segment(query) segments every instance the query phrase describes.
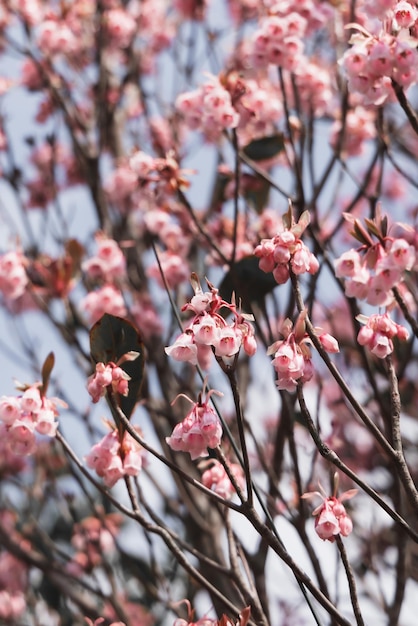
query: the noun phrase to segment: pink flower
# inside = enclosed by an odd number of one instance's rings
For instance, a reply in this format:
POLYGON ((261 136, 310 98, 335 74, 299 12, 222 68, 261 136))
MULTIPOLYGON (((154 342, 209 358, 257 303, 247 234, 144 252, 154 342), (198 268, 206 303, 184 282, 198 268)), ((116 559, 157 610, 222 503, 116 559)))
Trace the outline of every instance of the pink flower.
POLYGON ((104 13, 105 24, 107 32, 109 36, 111 45, 115 47, 122 48, 128 47, 137 28, 136 20, 125 10, 121 8, 115 8, 109 10, 104 13))
MULTIPOLYGON (((225 499, 230 499, 235 494, 235 490, 224 468, 219 461, 213 460, 210 467, 204 471, 201 478, 203 485, 210 489, 225 499)), ((233 463, 229 463, 229 469, 241 489, 243 489, 245 484, 243 471, 240 465, 233 463)), ((208 461, 201 463, 210 463, 208 461)))
POLYGON ((179 361, 189 362, 195 366, 197 363, 197 346, 195 342, 193 333, 189 332, 182 333, 176 340, 174 344, 165 348, 166 354, 179 361))
POLYGON ((395 5, 394 10, 394 16, 396 20, 399 27, 408 29, 412 27, 418 18, 418 12, 415 6, 405 0, 401 0, 395 5))
POLYGON ((0 399, 0 419, 3 423, 8 424, 12 424, 20 415, 22 410, 21 405, 20 399, 15 397, 9 396, 2 396, 0 399))
POLYGON ((400 340, 406 340, 409 334, 406 328, 393 322, 386 312, 384 315, 375 314, 368 317, 361 315, 357 316, 357 320, 366 325, 361 328, 358 334, 357 339, 360 345, 367 346, 376 357, 380 358, 384 358, 392 353, 394 345, 392 339, 396 336, 400 340))
POLYGON ((208 455, 207 448, 215 448, 220 444, 222 435, 222 428, 218 417, 215 411, 209 404, 211 394, 224 395, 219 392, 211 389, 206 395, 205 401, 201 398, 195 403, 189 398, 183 394, 179 394, 194 405, 183 421, 176 425, 171 436, 166 438, 167 444, 174 450, 188 452, 192 460, 194 460, 199 457, 208 455))
POLYGON ((224 327, 219 329, 217 338, 213 344, 215 348, 215 353, 217 356, 226 357, 232 356, 238 352, 240 348, 242 340, 242 334, 239 328, 228 327, 224 327))
POLYGON ((106 486, 110 488, 114 486, 118 480, 126 476, 134 476, 138 475, 142 467, 142 461, 143 451, 141 447, 131 435, 126 432, 121 443, 117 430, 111 430, 101 441, 94 445, 89 453, 86 457, 86 463, 88 467, 95 470, 98 476, 102 477, 106 486))
MULTIPOLYGON (((305 499, 311 499, 314 497, 320 497, 323 502, 313 511, 312 515, 315 516, 315 531, 322 540, 335 541, 335 536, 340 534, 347 537, 352 531, 353 526, 344 506, 342 503, 346 500, 350 499, 356 495, 358 489, 352 489, 343 493, 338 499, 335 495, 331 496, 327 496, 320 485, 320 491, 309 492, 300 496, 305 499)), ((338 482, 335 477, 335 482, 338 482)))
POLYGON ((121 292, 112 285, 108 284, 95 291, 88 293, 82 301, 81 306, 86 312, 89 318, 90 323, 93 324, 97 321, 106 313, 121 317, 126 317, 127 312, 124 300, 121 292))
POLYGON ((9 300, 15 300, 23 295, 29 283, 25 268, 25 259, 22 253, 18 252, 10 252, 0 256, 0 292, 2 292, 5 298, 9 300))
POLYGON ((303 232, 309 224, 309 215, 307 211, 304 212, 297 223, 295 223, 290 209, 282 221, 281 229, 279 233, 271 239, 264 239, 254 248, 254 255, 260 259, 259 268, 266 272, 272 272, 275 279, 278 284, 284 284, 289 278, 289 268, 298 275, 308 272, 312 274, 316 273, 319 268, 319 264, 316 258, 305 245, 300 238, 303 232))

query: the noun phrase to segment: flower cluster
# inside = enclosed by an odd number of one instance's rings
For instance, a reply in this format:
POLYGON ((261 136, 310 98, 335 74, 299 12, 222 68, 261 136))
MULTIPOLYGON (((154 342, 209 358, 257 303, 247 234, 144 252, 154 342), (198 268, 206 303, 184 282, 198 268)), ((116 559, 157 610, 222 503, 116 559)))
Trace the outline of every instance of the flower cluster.
POLYGON ((179 397, 183 397, 193 404, 192 408, 183 420, 183 421, 176 425, 171 436, 166 438, 167 444, 175 451, 189 452, 192 461, 199 457, 208 455, 207 448, 215 448, 220 444, 222 435, 222 427, 218 417, 214 409, 209 405, 210 397, 214 394, 222 396, 222 393, 214 390, 209 390, 206 395, 205 400, 200 393, 198 402, 194 402, 184 394, 180 394, 173 402, 175 402, 179 397))
POLYGON ((218 357, 230 357, 236 355, 242 346, 248 355, 253 355, 256 350, 256 344, 253 327, 248 320, 253 318, 247 315, 237 313, 235 305, 227 303, 220 297, 216 288, 208 282, 210 292, 203 292, 197 279, 193 276, 192 282, 195 292, 190 302, 183 306, 182 311, 189 310, 195 314, 185 331, 176 339, 174 344, 165 348, 166 353, 178 361, 188 362, 194 365, 198 364, 204 369, 209 369, 213 352, 218 357), (233 314, 234 318, 231 324, 228 324, 218 311, 223 307, 228 308, 233 314))
MULTIPOLYGON (((359 32, 352 36, 351 40, 352 46, 345 53, 341 61, 348 80, 349 91, 361 94, 364 105, 374 104, 378 106, 384 103, 392 94, 392 79, 405 89, 418 81, 417 67, 418 63, 418 52, 416 48, 416 40, 408 36, 404 37, 396 36, 383 31, 377 36, 373 36, 360 26, 356 26, 359 32)), ((410 18, 406 18, 406 13, 402 16, 402 10, 396 12, 402 24, 409 22, 413 25, 416 14, 416 9, 409 5, 411 10, 410 18)), ((409 26, 402 26, 402 28, 409 28, 409 26)), ((406 2, 398 4, 410 4, 406 2)))
POLYGON ((299 275, 307 272, 313 274, 317 272, 319 267, 318 259, 314 256, 300 238, 309 223, 309 216, 308 212, 304 212, 297 223, 295 223, 289 209, 289 211, 283 218, 281 231, 270 239, 263 239, 255 249, 254 254, 260 259, 259 264, 260 269, 267 273, 272 272, 275 279, 278 284, 282 284, 286 283, 290 275, 290 269, 294 274, 299 275))
POLYGON ((387 313, 383 314, 375 314, 368 317, 361 315, 357 316, 357 320, 365 324, 360 330, 358 334, 357 339, 360 344, 368 347, 374 355, 380 358, 384 358, 393 352, 393 338, 396 337, 400 340, 407 340, 409 335, 408 331, 404 326, 397 324, 391 320, 387 313))
POLYGON ((66 403, 56 398, 46 398, 41 391, 42 383, 36 383, 30 386, 24 386, 22 395, 17 397, 11 396, 1 396, 0 401, 0 419, 2 423, 0 427, 1 436, 6 440, 9 447, 14 454, 28 455, 34 452, 36 445, 36 433, 51 437, 55 436, 57 428, 56 418, 58 415, 57 404, 66 407, 66 403))
MULTIPOLYGON (((305 330, 305 323, 306 313, 304 310, 299 316, 294 328, 290 319, 286 319, 283 323, 281 328, 281 332, 283 339, 276 342, 268 349, 268 354, 274 354, 272 364, 278 376, 276 383, 279 390, 295 391, 298 383, 303 383, 309 381, 313 375, 313 367, 311 359, 311 352, 308 344, 310 340, 305 330)), ((338 343, 334 337, 318 328, 314 329, 322 346, 328 353, 335 353, 339 352, 339 348, 338 343)))
POLYGON ((112 391, 121 395, 127 396, 129 392, 129 384, 130 377, 120 366, 123 362, 135 360, 139 356, 139 352, 131 351, 121 357, 117 364, 110 362, 106 364, 100 362, 96 364, 96 369, 95 373, 88 377, 87 389, 92 398, 93 403, 97 403, 105 394, 108 388, 111 387, 112 391))
POLYGON ((103 478, 104 482, 107 487, 113 487, 118 480, 126 476, 137 476, 142 468, 143 458, 143 449, 128 432, 125 433, 122 440, 116 430, 113 430, 103 437, 101 441, 94 445, 89 453, 86 457, 87 466, 95 470, 98 475, 103 478))
POLYGON ((376 244, 356 219, 355 224, 355 232, 364 245, 358 250, 352 249, 342 254, 334 263, 336 277, 345 279, 345 292, 348 297, 353 297, 365 300, 371 305, 384 306, 389 306, 393 303, 394 297, 391 291, 395 286, 399 286, 402 281, 403 273, 412 269, 415 263, 416 257, 415 248, 402 238, 384 237, 376 244))
POLYGON ((303 56, 303 51, 304 47, 303 38, 305 34, 307 21, 299 14, 293 12, 287 15, 271 15, 264 20, 261 25, 255 32, 252 39, 252 46, 251 55, 253 63, 256 67, 264 67, 269 64, 277 65, 292 72, 299 64, 303 56))
MULTIPOLYGON (((203 473, 201 479, 203 485, 225 499, 230 499, 235 493, 235 489, 225 469, 219 461, 215 460, 210 460, 210 466, 203 473)), ((235 480, 241 489, 243 489, 245 484, 243 471, 241 466, 234 463, 229 463, 229 469, 235 480)), ((207 461, 202 463, 209 463, 207 461)))
POLYGON ((82 269, 91 279, 104 281, 109 283, 116 279, 124 277, 126 272, 126 261, 123 253, 116 241, 108 238, 100 232, 95 237, 98 249, 95 255, 82 263, 82 269))
POLYGON ((232 104, 231 95, 222 85, 216 77, 213 77, 211 81, 204 84, 194 91, 180 94, 176 101, 176 108, 183 117, 188 127, 192 130, 201 130, 208 141, 216 141, 221 135, 224 130, 229 129, 236 128, 239 122, 240 117, 232 104))
POLYGON ((74 526, 71 542, 76 551, 71 560, 66 566, 66 571, 78 577, 83 573, 89 572, 95 567, 99 566, 103 561, 103 556, 112 552, 115 547, 115 542, 114 538, 118 533, 122 521, 122 517, 115 513, 111 513, 105 516, 103 511, 101 519, 94 517, 89 517, 85 518, 74 526))
POLYGON ((337 535, 347 536, 352 532, 353 526, 352 522, 345 509, 343 501, 350 499, 356 495, 358 489, 352 489, 344 493, 338 498, 335 496, 327 496, 320 485, 321 491, 309 492, 302 495, 302 498, 309 499, 317 496, 321 498, 322 502, 312 513, 315 518, 315 530, 318 536, 323 540, 334 542, 337 535))

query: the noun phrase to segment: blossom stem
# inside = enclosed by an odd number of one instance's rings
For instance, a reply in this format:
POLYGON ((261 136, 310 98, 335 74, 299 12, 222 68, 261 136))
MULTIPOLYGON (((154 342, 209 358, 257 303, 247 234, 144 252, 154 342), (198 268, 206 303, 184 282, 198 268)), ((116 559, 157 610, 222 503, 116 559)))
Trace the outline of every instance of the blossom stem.
POLYGON ((348 558, 346 550, 340 535, 336 535, 336 542, 344 567, 346 574, 349 587, 351 601, 354 613, 356 620, 358 626, 364 626, 364 623, 360 609, 357 592, 355 578, 350 564, 348 558))
MULTIPOLYGON (((411 504, 418 513, 418 492, 411 478, 408 468, 399 451, 394 448, 371 419, 362 406, 356 399, 340 373, 323 348, 317 336, 312 323, 306 314, 305 323, 307 332, 313 344, 349 402, 365 425, 375 438, 376 440, 394 463, 396 467, 403 485, 410 498, 411 504)), ((297 277, 291 271, 290 274, 299 312, 305 310, 304 302, 297 277)))
POLYGON ((399 83, 398 84, 393 78, 391 81, 393 89, 400 105, 407 117, 414 131, 418 134, 418 117, 415 112, 412 108, 405 95, 404 91, 399 83))
POLYGON ((233 396, 236 413, 238 429, 243 459, 243 468, 245 473, 247 493, 247 500, 249 505, 252 506, 253 500, 253 492, 252 483, 248 453, 245 436, 244 423, 241 404, 235 372, 235 368, 226 365, 222 360, 218 358, 218 363, 220 363, 221 367, 227 376, 230 384, 233 396))
POLYGON ((418 543, 418 533, 411 528, 409 524, 380 497, 379 494, 366 483, 339 458, 337 454, 326 445, 321 438, 317 429, 315 426, 304 398, 302 387, 298 386, 297 394, 302 416, 304 417, 306 425, 317 448, 322 457, 326 459, 350 478, 370 496, 397 524, 403 528, 416 543, 418 543))

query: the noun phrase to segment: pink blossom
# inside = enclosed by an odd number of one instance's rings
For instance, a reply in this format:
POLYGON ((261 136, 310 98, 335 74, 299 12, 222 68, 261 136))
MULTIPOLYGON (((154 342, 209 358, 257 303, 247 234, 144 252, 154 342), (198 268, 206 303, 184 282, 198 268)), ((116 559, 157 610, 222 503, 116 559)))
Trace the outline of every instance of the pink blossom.
POLYGON ((195 403, 186 396, 182 395, 194 405, 182 422, 176 425, 171 436, 166 438, 167 444, 175 451, 180 451, 189 452, 192 461, 199 457, 208 455, 207 448, 215 448, 220 444, 222 435, 222 428, 218 417, 213 408, 209 404, 211 394, 224 395, 214 390, 210 390, 206 395, 205 400, 201 399, 195 403))
POLYGON ((3 423, 7 424, 11 424, 20 416, 21 412, 21 403, 20 399, 15 397, 9 396, 2 396, 0 399, 0 419, 3 423))
POLYGON ((300 238, 309 223, 309 216, 308 212, 304 212, 296 224, 289 210, 286 216, 286 220, 282 222, 280 231, 271 239, 264 239, 254 248, 254 255, 260 259, 259 268, 266 272, 272 272, 275 279, 278 284, 284 284, 289 278, 289 266, 296 275, 308 272, 312 274, 317 272, 319 268, 319 263, 300 238))
POLYGON ((406 340, 409 334, 406 328, 393 322, 390 318, 387 313, 382 315, 376 314, 369 317, 358 315, 357 320, 366 325, 360 329, 357 339, 360 344, 368 347, 374 355, 380 358, 384 358, 393 352, 393 338, 396 336, 400 340, 406 340))
POLYGON ((334 495, 328 497, 320 486, 321 491, 309 492, 302 495, 302 498, 311 499, 314 497, 320 497, 323 503, 315 509, 312 514, 315 518, 315 531, 322 540, 335 541, 335 537, 340 534, 344 536, 348 536, 352 532, 353 526, 344 506, 342 503, 346 500, 350 499, 356 495, 358 489, 352 489, 343 493, 338 498, 334 495))
POLYGON ((215 355, 222 357, 227 357, 232 356, 238 352, 241 346, 242 340, 242 334, 239 328, 229 327, 224 327, 219 329, 217 337, 213 344, 215 348, 215 355))
POLYGON ((147 273, 148 277, 155 279, 161 288, 165 289, 165 285, 161 274, 163 274, 169 288, 174 289, 187 280, 190 274, 190 271, 186 259, 179 255, 170 251, 164 251, 160 253, 159 258, 160 266, 156 262, 147 269, 147 273))
MULTIPOLYGON (((203 485, 210 489, 225 499, 230 499, 235 494, 235 490, 224 468, 219 461, 214 460, 210 462, 211 466, 203 472, 201 479, 203 485)), ((240 465, 233 463, 229 463, 229 469, 241 489, 243 489, 245 484, 243 471, 240 465)), ((208 461, 203 463, 208 463, 208 461)))
POLYGON ((197 363, 197 347, 194 338, 193 333, 185 332, 180 335, 176 340, 174 344, 165 348, 166 354, 179 361, 189 362, 194 365, 197 363))
POLYGON ((97 321, 106 313, 121 317, 126 317, 127 313, 126 307, 123 298, 122 293, 112 285, 107 284, 95 291, 88 293, 82 301, 81 306, 86 312, 89 318, 90 324, 94 324, 97 321))
POLYGON ((120 48, 124 48, 128 47, 137 28, 136 20, 125 10, 121 8, 115 8, 109 10, 104 13, 104 17, 106 29, 109 36, 111 45, 120 48))
POLYGON ((124 277, 126 272, 126 261, 124 255, 116 241, 105 237, 100 234, 96 236, 97 247, 98 246, 97 254, 86 261, 83 262, 82 267, 83 271, 87 273, 90 278, 94 279, 98 279, 109 282, 117 278, 124 277))
POLYGON ((142 467, 142 458, 143 452, 141 446, 134 440, 130 434, 126 432, 121 444, 119 435, 116 430, 111 430, 101 441, 94 445, 89 453, 86 457, 86 463, 88 467, 95 470, 98 476, 102 477, 106 486, 110 488, 114 486, 118 480, 128 475, 133 476, 138 475, 142 467))
POLYGON ((394 10, 394 16, 399 27, 402 28, 411 28, 414 24, 418 17, 418 12, 415 6, 405 0, 401 0, 395 5, 394 10))
POLYGON ((9 300, 15 300, 23 295, 29 283, 25 268, 25 259, 22 253, 18 252, 11 252, 0 255, 0 292, 2 292, 5 298, 9 300))

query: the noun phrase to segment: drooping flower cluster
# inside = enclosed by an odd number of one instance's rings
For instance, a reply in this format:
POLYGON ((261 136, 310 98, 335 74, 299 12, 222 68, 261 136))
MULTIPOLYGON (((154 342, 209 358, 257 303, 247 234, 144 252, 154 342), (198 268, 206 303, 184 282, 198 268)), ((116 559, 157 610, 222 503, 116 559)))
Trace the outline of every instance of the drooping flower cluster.
POLYGON ((375 314, 368 317, 361 315, 357 316, 358 320, 366 325, 360 329, 357 339, 360 344, 368 347, 374 355, 380 358, 384 358, 393 352, 393 338, 396 337, 400 340, 407 340, 409 336, 409 332, 404 326, 397 324, 386 313, 381 315, 375 314))
POLYGON ((0 419, 2 423, 0 427, 1 436, 7 443, 11 451, 15 454, 28 455, 34 452, 36 445, 36 433, 52 437, 56 436, 57 424, 56 418, 59 413, 57 409, 58 405, 66 407, 66 403, 56 398, 47 398, 41 392, 42 383, 36 383, 30 386, 23 386, 23 394, 17 397, 13 396, 1 396, 0 401, 0 419))
MULTIPOLYGON (((308 344, 310 340, 305 330, 305 323, 306 313, 304 310, 299 316, 293 330, 293 325, 290 319, 286 319, 283 323, 281 328, 281 332, 283 339, 276 342, 268 349, 268 354, 274 354, 272 364, 277 374, 276 386, 281 390, 294 391, 300 381, 302 383, 309 381, 312 377, 314 372, 311 357, 311 352, 308 344)), ((315 329, 319 340, 323 348, 330 353, 335 353, 339 352, 339 348, 338 343, 334 337, 319 328, 315 329)))
POLYGON ((175 451, 189 452, 192 461, 201 456, 208 456, 208 448, 215 448, 220 444, 222 435, 222 427, 219 419, 213 407, 209 405, 210 397, 214 394, 222 396, 223 394, 215 390, 209 390, 206 394, 205 400, 200 393, 198 402, 194 402, 184 394, 180 394, 174 401, 179 397, 183 397, 193 404, 192 408, 183 420, 183 421, 176 425, 171 436, 166 438, 167 444, 175 451))
POLYGON ((257 67, 264 67, 271 64, 284 68, 292 72, 298 66, 302 58, 304 46, 303 38, 305 34, 307 22, 300 14, 293 12, 287 15, 271 15, 266 18, 255 32, 252 39, 252 45, 251 56, 253 64, 257 67))
POLYGON ((113 430, 103 437, 101 441, 94 445, 89 453, 86 457, 87 466, 95 470, 98 475, 102 478, 106 486, 110 488, 114 486, 118 480, 126 476, 137 476, 142 468, 143 458, 143 449, 129 433, 126 431, 121 442, 118 431, 113 430))
POLYGON ((97 403, 105 394, 109 386, 113 392, 127 397, 129 390, 129 384, 130 376, 119 366, 128 361, 133 361, 139 356, 139 352, 131 351, 121 357, 116 364, 112 362, 105 364, 101 362, 96 364, 95 373, 88 377, 87 389, 92 398, 93 403, 97 403))
POLYGON ((384 306, 390 306, 394 300, 392 289, 402 284, 404 272, 410 270, 414 267, 416 259, 415 248, 403 238, 394 238, 387 235, 386 222, 379 217, 377 221, 366 220, 368 230, 366 231, 359 221, 355 220, 352 234, 363 244, 358 250, 352 249, 342 254, 334 263, 336 277, 345 279, 345 292, 348 297, 353 297, 365 300, 371 305, 384 306), (372 234, 378 236, 378 242, 372 239, 372 234))
MULTIPOLYGON (((359 30, 351 39, 352 47, 347 50, 342 58, 341 63, 347 77, 349 91, 358 93, 362 95, 363 104, 368 105, 372 104, 378 106, 384 103, 392 94, 392 79, 405 89, 418 81, 417 67, 418 63, 417 39, 411 38, 407 30, 405 36, 396 36, 382 30, 378 36, 374 36, 358 25, 351 25, 359 30)), ((411 10, 409 19, 401 9, 396 13, 402 25, 394 24, 397 30, 407 29, 414 24, 417 13, 416 8, 409 5, 411 10), (409 27, 403 25, 409 23, 409 27)), ((400 4, 410 4, 405 2, 400 4)))
POLYGON ((260 259, 259 264, 260 269, 267 273, 272 272, 275 279, 278 284, 282 284, 286 283, 290 275, 290 269, 294 274, 299 275, 307 272, 313 274, 317 272, 319 267, 318 261, 314 255, 302 241, 301 237, 309 222, 309 214, 306 210, 302 215, 296 224, 289 210, 282 220, 282 230, 271 239, 263 239, 253 252, 260 259))
POLYGON ((100 232, 95 237, 98 249, 95 255, 82 263, 82 269, 91 279, 104 281, 110 283, 116 279, 124 277, 126 272, 126 261, 123 253, 116 241, 108 238, 100 232))
POLYGON ((193 275, 192 282, 195 292, 190 302, 183 306, 182 311, 189 310, 195 314, 187 328, 175 341, 173 345, 165 348, 166 354, 179 361, 188 362, 194 365, 198 364, 204 369, 209 369, 213 353, 219 357, 230 357, 236 355, 242 346, 248 355, 253 355, 256 350, 256 343, 253 328, 249 321, 251 316, 238 313, 234 304, 227 303, 220 297, 216 288, 208 282, 210 291, 204 293, 198 281, 193 275), (228 308, 232 313, 234 319, 229 325, 219 312, 222 307, 228 308))
MULTIPOLYGON (((219 461, 215 460, 210 460, 210 466, 203 473, 201 479, 204 486, 210 489, 225 499, 230 499, 235 493, 235 489, 225 469, 219 461)), ((229 466, 230 471, 240 488, 243 489, 245 484, 243 471, 241 466, 235 463, 230 463, 229 466)), ((203 463, 209 463, 207 461, 203 463)))
POLYGON ((176 101, 176 108, 183 117, 188 127, 192 130, 201 130, 208 141, 216 141, 221 135, 224 130, 229 129, 236 128, 239 122, 240 117, 234 107, 231 99, 231 95, 215 76, 212 80, 204 84, 194 91, 180 94, 176 101))
POLYGON ((356 495, 358 489, 352 489, 343 493, 340 497, 332 496, 327 496, 320 485, 321 491, 309 492, 302 495, 302 498, 311 499, 318 496, 322 499, 322 503, 311 513, 315 518, 315 530, 318 536, 323 540, 334 542, 337 535, 347 536, 352 532, 353 526, 351 518, 349 517, 343 504, 342 503, 356 495))
POLYGON ((116 513, 111 513, 106 515, 102 511, 102 517, 86 517, 74 526, 71 542, 76 551, 71 560, 66 566, 66 571, 76 576, 89 572, 103 562, 104 555, 112 553, 115 548, 115 538, 119 531, 122 521, 122 517, 116 513))

